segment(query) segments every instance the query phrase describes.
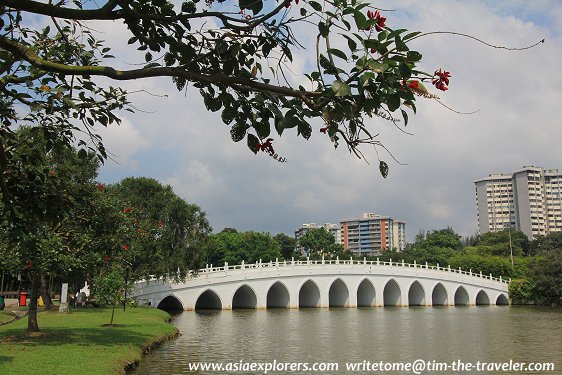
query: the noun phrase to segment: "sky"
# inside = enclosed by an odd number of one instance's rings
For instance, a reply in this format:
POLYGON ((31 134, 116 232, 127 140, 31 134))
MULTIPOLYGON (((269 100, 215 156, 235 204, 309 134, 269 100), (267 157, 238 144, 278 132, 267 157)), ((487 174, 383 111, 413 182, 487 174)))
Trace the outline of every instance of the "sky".
MULTIPOLYGON (((439 35, 418 39, 411 47, 423 53, 421 69, 427 71, 443 68, 452 74, 449 91, 439 94, 444 104, 460 112, 476 112, 463 115, 449 110, 434 100, 419 99, 417 115, 411 115, 406 134, 382 119, 366 119, 367 123, 380 133, 380 139, 401 164, 394 162, 388 154, 380 157, 389 163, 390 173, 386 179, 379 174, 377 156, 368 148, 363 149, 370 164, 353 156, 343 147, 335 150, 326 136, 320 133, 321 123, 314 123, 312 138, 308 141, 287 130, 281 138, 274 134, 275 150, 289 162, 280 164, 262 152, 254 156, 243 142, 235 143, 230 139, 229 128, 221 122, 220 112, 208 113, 196 89, 178 92, 168 78, 123 83, 123 87, 136 92, 129 97, 139 110, 135 114, 124 113, 122 125, 101 130, 105 145, 114 156, 100 170, 99 181, 112 184, 128 176, 148 176, 170 185, 179 196, 201 207, 216 232, 226 227, 292 235, 302 223, 336 223, 343 219, 361 216, 362 212, 371 212, 406 221, 407 239, 411 241, 419 231, 451 227, 465 237, 477 231, 476 201, 473 181, 493 173, 508 173, 526 165, 562 169, 562 2, 553 0, 515 1, 466 1, 436 0, 429 1, 378 1, 371 4, 383 10, 389 27, 423 31, 449 31, 469 34, 492 44, 510 47, 525 47, 545 38, 545 43, 529 50, 515 51, 491 48, 467 38, 439 35)), ((138 55, 128 54, 122 46, 129 37, 122 25, 116 22, 97 26, 102 38, 116 48, 116 63, 127 66, 144 61, 138 55)), ((303 27, 294 31, 307 49, 296 51, 292 69, 295 82, 304 82, 303 74, 314 60, 315 31, 303 27)))

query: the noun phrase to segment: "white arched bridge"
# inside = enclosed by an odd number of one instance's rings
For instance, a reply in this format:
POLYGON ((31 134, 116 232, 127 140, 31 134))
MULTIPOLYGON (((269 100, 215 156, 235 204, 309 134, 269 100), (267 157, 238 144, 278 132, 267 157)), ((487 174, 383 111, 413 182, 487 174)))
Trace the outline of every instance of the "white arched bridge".
POLYGON ((138 303, 170 310, 187 310, 208 309, 227 310, 240 308, 251 309, 321 307, 435 306, 476 305, 508 305, 508 280, 465 270, 400 262, 349 260, 289 261, 234 265, 236 266, 207 267, 190 276, 185 282, 173 283, 158 279, 136 282, 136 297, 138 303))

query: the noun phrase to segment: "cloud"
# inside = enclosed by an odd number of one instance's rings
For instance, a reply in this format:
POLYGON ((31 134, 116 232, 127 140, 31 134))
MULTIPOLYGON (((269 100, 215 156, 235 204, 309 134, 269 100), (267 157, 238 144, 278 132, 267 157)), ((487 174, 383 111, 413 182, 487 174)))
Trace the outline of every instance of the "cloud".
MULTIPOLYGON (((289 161, 282 165, 262 153, 256 156, 248 150, 244 142, 235 143, 230 140, 229 128, 221 122, 220 114, 207 111, 197 91, 192 88, 180 93, 168 79, 156 79, 124 83, 130 90, 145 90, 154 94, 168 94, 167 99, 138 92, 132 98, 136 106, 145 112, 126 114, 123 126, 109 129, 103 134, 109 149, 119 156, 120 167, 108 162, 102 169, 101 178, 112 181, 132 174, 150 176, 172 185, 177 193, 189 201, 200 205, 217 231, 225 227, 291 234, 294 229, 304 222, 334 222, 370 211, 407 221, 407 237, 411 240, 420 229, 436 229, 451 226, 464 235, 473 234, 477 227, 473 180, 495 172, 509 172, 525 164, 533 164, 551 168, 562 168, 561 128, 562 74, 558 65, 562 58, 560 30, 562 7, 554 1, 436 1, 431 2, 381 1, 377 6, 398 10, 386 13, 387 25, 425 31, 448 30, 467 33, 499 46, 527 46, 547 36, 546 43, 526 51, 509 51, 487 47, 470 39, 443 35, 421 38, 412 45, 424 55, 422 68, 428 72, 442 67, 453 73, 449 92, 441 93, 443 103, 459 111, 480 110, 469 116, 452 112, 435 101, 419 99, 417 116, 412 115, 407 129, 413 136, 405 135, 383 119, 365 119, 368 125, 403 165, 394 162, 389 154, 379 148, 379 157, 390 164, 390 174, 386 180, 379 175, 377 154, 372 149, 364 148, 369 164, 357 159, 343 148, 335 150, 327 137, 319 132, 322 123, 315 122, 312 138, 307 142, 289 130, 280 138, 273 133, 275 149, 289 161)), ((295 31, 308 49, 295 52, 294 81, 304 84, 303 74, 311 65, 316 29, 307 26, 295 31)), ((107 33, 117 46, 128 38, 116 23, 107 33)), ((120 64, 139 61, 134 53, 119 59, 120 64)))
POLYGON ((101 128, 98 132, 102 137, 104 145, 110 154, 110 161, 107 163, 111 163, 116 160, 121 167, 136 169, 140 166, 133 156, 141 152, 145 151, 150 147, 150 143, 138 128, 135 127, 128 119, 124 118, 120 125, 113 125, 106 128, 101 128))

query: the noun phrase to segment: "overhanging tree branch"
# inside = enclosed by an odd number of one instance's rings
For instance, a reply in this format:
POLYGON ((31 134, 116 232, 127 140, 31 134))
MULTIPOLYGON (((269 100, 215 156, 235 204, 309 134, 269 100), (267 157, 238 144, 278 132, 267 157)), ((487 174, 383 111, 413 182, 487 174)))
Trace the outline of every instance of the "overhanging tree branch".
POLYGON ((32 49, 7 38, 0 36, 0 47, 1 47, 24 59, 37 68, 47 72, 64 74, 65 75, 88 76, 102 76, 117 80, 130 80, 154 77, 180 77, 193 82, 201 82, 220 85, 239 86, 243 87, 251 91, 272 92, 285 96, 298 98, 309 97, 320 97, 327 94, 324 92, 295 90, 288 87, 272 85, 251 80, 243 77, 229 76, 222 74, 209 75, 186 70, 180 67, 160 67, 144 68, 128 70, 120 70, 107 66, 77 66, 58 63, 46 60, 34 53, 32 49))

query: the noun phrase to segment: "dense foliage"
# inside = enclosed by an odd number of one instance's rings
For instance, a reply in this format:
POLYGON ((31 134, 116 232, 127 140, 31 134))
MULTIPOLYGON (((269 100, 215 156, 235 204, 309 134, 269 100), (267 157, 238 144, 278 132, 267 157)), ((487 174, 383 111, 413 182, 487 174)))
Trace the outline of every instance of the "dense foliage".
POLYGON ((38 330, 36 315, 39 291, 46 302, 50 300, 44 289, 45 273, 59 281, 82 283, 86 280, 116 281, 115 275, 124 275, 128 271, 131 280, 137 280, 150 274, 170 276, 175 279, 183 278, 188 271, 199 266, 201 260, 197 255, 211 229, 203 213, 198 206, 186 202, 174 194, 171 188, 151 179, 129 178, 113 186, 106 186, 95 181, 99 162, 94 153, 82 153, 62 145, 49 143, 38 129, 21 127, 10 140, 18 143, 18 147, 13 149, 12 159, 18 161, 15 167, 5 174, 5 178, 14 188, 10 190, 11 205, 0 204, 1 219, 0 228, 0 269, 14 275, 21 274, 31 293, 29 330, 38 330), (27 211, 20 211, 15 207, 22 207, 27 211))
POLYGON ((435 230, 417 235, 414 243, 408 245, 403 252, 386 252, 379 258, 383 260, 394 259, 411 263, 416 262, 445 267, 449 266, 486 275, 513 279, 510 285, 510 295, 514 303, 561 304, 562 290, 562 237, 560 233, 553 233, 530 242, 523 232, 512 230, 505 230, 497 233, 489 232, 463 242, 470 246, 462 246, 461 237, 450 228, 439 230, 435 230), (538 255, 530 257, 530 253, 538 255))
POLYGON ((314 258, 318 258, 323 256, 331 257, 344 256, 344 249, 341 244, 337 244, 334 235, 322 226, 321 228, 311 228, 302 236, 298 240, 298 245, 307 256, 314 258))
MULTIPOLYGON (((81 146, 97 150, 103 159, 107 153, 95 131, 96 127, 120 122, 119 110, 134 110, 122 88, 100 85, 99 76, 115 81, 167 77, 172 79, 181 92, 191 85, 203 97, 206 107, 212 112, 221 112, 221 120, 229 126, 232 140, 244 141, 253 153, 264 152, 283 162, 273 148, 274 132, 280 136, 289 128, 308 140, 315 126, 336 147, 342 143, 359 157, 363 157, 359 147, 363 143, 383 150, 375 122, 365 121, 373 117, 402 126, 408 124, 409 113, 416 113, 416 97, 438 98, 424 86, 434 84, 436 92, 448 90, 451 73, 437 67, 429 67, 429 74, 419 69, 423 54, 410 48, 410 42, 427 34, 411 32, 395 24, 370 3, 354 0, 292 2, 288 0, 266 2, 262 0, 220 1, 185 1, 181 3, 164 0, 105 0, 98 4, 81 0, 67 0, 46 3, 32 0, 4 0, 0 9, 0 90, 3 94, 0 104, 0 117, 7 135, 16 122, 42 127, 51 135, 61 134, 69 143, 77 130, 87 133, 94 143, 81 142, 81 146), (295 29, 307 30, 306 35, 314 35, 315 47, 307 52, 315 62, 303 74, 309 82, 303 86, 292 70, 293 53, 307 42, 298 39, 295 29), (110 22, 129 35, 128 45, 112 51, 95 30, 101 30, 110 22), (142 59, 137 68, 123 68, 112 58, 132 53, 142 59)), ((380 159, 380 173, 386 177, 389 165, 380 159)))
POLYGON ((274 261, 282 258, 280 243, 272 237, 269 233, 261 233, 252 231, 244 232, 238 232, 234 230, 225 230, 217 234, 213 234, 209 236, 206 246, 206 259, 207 265, 221 266, 225 263, 232 265, 240 264, 244 261, 246 263, 265 262, 274 261))

